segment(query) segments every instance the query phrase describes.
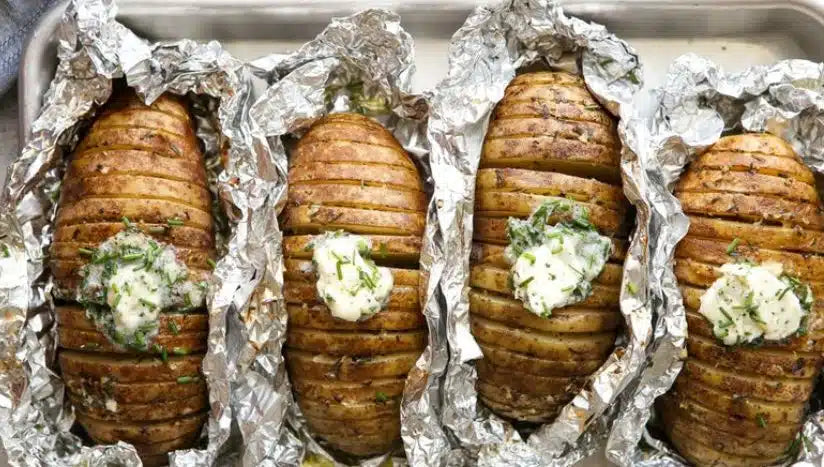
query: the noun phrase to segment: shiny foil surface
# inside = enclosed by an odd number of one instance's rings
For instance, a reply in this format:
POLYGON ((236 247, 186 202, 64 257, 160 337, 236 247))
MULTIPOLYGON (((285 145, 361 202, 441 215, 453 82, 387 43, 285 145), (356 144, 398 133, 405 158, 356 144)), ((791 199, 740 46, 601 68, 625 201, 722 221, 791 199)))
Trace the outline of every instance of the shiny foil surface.
POLYGON ((275 193, 280 175, 264 135, 255 132, 244 120, 251 100, 252 82, 248 69, 215 42, 199 43, 187 40, 153 43, 146 41, 115 20, 117 5, 111 0, 74 0, 69 4, 56 34, 59 65, 19 158, 10 166, 0 209, 0 308, 0 435, 12 466, 141 465, 134 448, 125 442, 107 446, 83 446, 81 439, 69 432, 74 420, 73 410, 64 397, 64 385, 55 372, 56 329, 51 295, 53 287, 46 266, 65 159, 98 109, 110 97, 113 79, 122 78, 149 103, 166 91, 190 96, 197 135, 204 144, 209 185, 216 202, 219 260, 209 286, 207 301, 209 316, 208 350, 202 364, 208 385, 211 411, 201 448, 171 453, 171 466, 223 465, 241 452, 231 429, 234 413, 251 403, 243 391, 247 381, 268 377, 265 355, 260 351, 275 323, 265 307, 250 307, 252 286, 264 280, 266 265, 260 246, 268 243, 266 200, 275 193))
MULTIPOLYGON (((650 231, 658 232, 658 237, 651 241, 651 277, 652 301, 657 317, 655 351, 637 386, 621 407, 607 447, 607 457, 622 466, 682 466, 687 464, 664 439, 657 439, 645 426, 653 414, 653 400, 668 390, 675 380, 686 356, 684 347, 687 329, 684 307, 673 271, 673 253, 676 245, 686 234, 689 222, 671 191, 686 166, 696 155, 728 132, 770 132, 787 140, 810 168, 820 176, 824 168, 824 65, 803 60, 785 60, 770 66, 756 66, 737 73, 728 73, 712 61, 694 54, 687 54, 676 59, 670 67, 665 84, 651 99, 649 117, 633 122, 634 137, 626 139, 629 156, 639 159, 650 183, 647 187, 652 215, 650 231)), ((803 427, 799 456, 786 465, 807 466, 824 465, 824 412, 814 392, 811 412, 803 427)))
MULTIPOLYGON (((425 96, 411 94, 411 79, 414 72, 414 47, 412 37, 401 27, 399 15, 378 9, 364 11, 348 17, 333 19, 323 32, 292 54, 264 57, 251 64, 258 76, 273 83, 251 107, 250 120, 253 128, 266 134, 274 147, 275 163, 282 176, 278 186, 278 213, 286 200, 288 153, 281 138, 300 137, 315 120, 329 113, 347 111, 362 113, 378 120, 390 130, 415 161, 422 174, 428 195, 434 191, 426 130, 428 104, 425 96)), ((256 407, 239 414, 239 424, 247 446, 243 457, 244 465, 309 465, 314 466, 347 465, 377 466, 389 461, 394 465, 430 465, 429 460, 448 450, 449 444, 439 424, 439 375, 445 365, 447 354, 439 291, 440 276, 446 267, 436 205, 442 201, 436 198, 430 201, 420 263, 421 270, 428 283, 422 303, 429 330, 429 344, 408 377, 401 406, 401 432, 408 460, 400 450, 369 459, 345 458, 332 455, 313 438, 293 397, 281 351, 286 338, 287 313, 280 292, 283 282, 282 238, 276 224, 276 212, 271 214, 272 241, 267 247, 268 272, 278 292, 268 299, 279 327, 270 335, 266 350, 276 384, 257 388, 256 407)))
MULTIPOLYGON (((612 405, 644 366, 647 347, 652 338, 652 316, 648 301, 649 203, 644 195, 648 181, 638 160, 631 152, 624 152, 622 170, 626 195, 637 208, 638 218, 625 265, 620 305, 626 326, 617 346, 601 368, 591 376, 590 383, 562 411, 554 422, 542 425, 528 437, 478 403, 475 387, 477 376, 473 361, 483 356, 469 329, 469 260, 472 238, 475 179, 489 118, 507 86, 521 68, 559 69, 580 73, 592 93, 616 118, 632 118, 632 98, 640 91, 643 72, 636 52, 625 42, 610 34, 603 26, 566 16, 557 2, 546 0, 510 0, 476 9, 452 38, 449 53, 449 75, 434 90, 428 134, 431 148, 437 215, 447 263, 440 282, 446 308, 446 334, 449 344, 449 360, 444 374, 442 421, 454 441, 455 450, 435 452, 430 464, 464 463, 491 466, 550 466, 571 465, 598 450, 604 443, 612 417, 612 405)), ((631 137, 622 123, 622 138, 631 137)))

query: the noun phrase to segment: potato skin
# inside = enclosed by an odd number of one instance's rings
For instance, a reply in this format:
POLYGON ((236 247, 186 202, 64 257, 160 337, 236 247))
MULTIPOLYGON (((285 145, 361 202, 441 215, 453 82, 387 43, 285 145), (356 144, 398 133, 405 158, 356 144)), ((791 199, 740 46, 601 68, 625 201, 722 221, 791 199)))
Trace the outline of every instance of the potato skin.
POLYGON ((696 465, 729 466, 772 465, 785 459, 800 429, 814 384, 824 363, 821 308, 824 289, 820 281, 824 259, 821 238, 822 205, 815 188, 813 176, 786 142, 770 134, 743 134, 722 138, 692 163, 676 187, 676 195, 685 207, 691 223, 689 233, 676 248, 674 271, 680 286, 687 314, 688 334, 687 344, 688 358, 672 389, 656 402, 665 431, 681 455, 696 465), (710 323, 698 313, 701 296, 719 275, 719 265, 742 259, 758 262, 774 261, 810 285, 816 299, 810 316, 808 334, 782 342, 769 342, 759 346, 724 346, 714 337, 710 323), (738 241, 733 257, 727 249, 736 237, 738 241))
POLYGON ((427 201, 417 169, 395 138, 377 122, 357 114, 344 113, 329 115, 316 122, 294 147, 290 163, 288 200, 280 222, 284 227, 284 295, 289 315, 285 356, 293 391, 311 432, 334 450, 357 456, 368 456, 387 452, 400 442, 399 405, 407 375, 426 345, 426 322, 421 312, 420 295, 423 278, 418 265, 427 201), (390 267, 394 283, 387 307, 367 320, 353 323, 333 317, 317 295, 310 242, 315 234, 339 229, 369 238, 372 244, 371 255, 378 265, 390 267))
MULTIPOLYGON (((471 329, 485 357, 477 363, 478 377, 477 388, 480 400, 498 415, 520 421, 540 423, 551 421, 585 384, 588 376, 600 367, 613 348, 616 334, 622 322, 618 303, 626 244, 628 205, 620 185, 620 144, 613 119, 595 100, 580 77, 564 72, 537 72, 519 75, 509 85, 502 100, 495 108, 483 148, 476 184, 473 251, 470 260, 470 299, 471 329), (580 303, 553 311, 552 318, 542 318, 524 309, 521 301, 514 299, 508 281, 510 266, 503 256, 508 241, 506 230, 508 217, 525 218, 542 203, 554 199, 568 199, 586 208, 599 231, 613 238, 613 253, 603 272, 593 283, 593 293, 580 303)), ((562 219, 553 217, 548 222, 552 224, 562 219)))
MULTIPOLYGON (((71 156, 62 186, 50 258, 50 266, 59 299, 70 300, 81 278, 79 272, 89 259, 78 250, 95 248, 102 242, 126 228, 124 217, 134 226, 158 240, 178 247, 178 258, 186 264, 195 280, 206 279, 211 272, 210 261, 215 259, 210 193, 207 186, 204 161, 186 105, 180 98, 164 95, 147 107, 132 91, 117 91, 103 108, 71 156), (167 221, 172 218, 183 220, 184 226, 169 227, 167 221)), ((149 351, 156 355, 135 357, 135 352, 113 344, 86 316, 81 306, 61 301, 56 308, 60 368, 79 421, 95 442, 112 443, 122 440, 134 444, 145 465, 161 465, 167 462, 167 451, 189 448, 197 441, 208 410, 207 388, 200 371, 208 330, 208 317, 204 314, 160 314, 158 335, 149 351), (161 347, 166 350, 166 361, 161 360, 161 347)))

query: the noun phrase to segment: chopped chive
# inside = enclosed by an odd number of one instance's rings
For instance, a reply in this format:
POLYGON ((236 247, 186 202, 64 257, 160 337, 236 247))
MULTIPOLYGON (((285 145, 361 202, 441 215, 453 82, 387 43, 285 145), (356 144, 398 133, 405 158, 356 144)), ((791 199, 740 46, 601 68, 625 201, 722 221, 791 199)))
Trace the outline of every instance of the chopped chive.
POLYGON ((173 354, 181 356, 188 355, 189 351, 185 348, 180 347, 176 347, 171 350, 173 354))
POLYGON ((216 268, 216 264, 215 261, 210 258, 206 260, 208 261, 207 262, 212 269, 214 269, 216 268))
POLYGON ((343 279, 342 266, 342 261, 340 260, 338 260, 336 264, 337 276, 339 281, 342 281, 343 279))
POLYGON ((531 263, 529 264, 534 264, 536 260, 536 258, 533 254, 526 252, 525 252, 521 255, 525 258, 531 263))
POLYGON ((90 256, 94 255, 95 251, 90 249, 84 248, 78 248, 78 253, 85 256, 90 256))
POLYGON ((144 253, 132 253, 121 256, 122 261, 133 261, 141 258, 144 257, 144 253))
POLYGON ((577 287, 573 285, 571 286, 565 287, 561 289, 563 293, 564 292, 568 292, 573 290, 577 287))
POLYGON ((637 291, 637 287, 633 282, 629 281, 628 280, 626 287, 627 292, 631 294, 632 295, 636 295, 638 290, 637 291))
POLYGON ((171 319, 168 323, 167 327, 170 332, 174 335, 178 335, 179 333, 179 328, 176 322, 172 320, 171 319))
POLYGON ((736 237, 733 240, 726 248, 726 252, 728 255, 732 255, 734 253, 740 242, 740 239, 736 237))
POLYGON ((379 249, 380 257, 384 259, 388 256, 388 250, 387 246, 385 242, 381 242, 380 245, 379 249))
POLYGON ((764 428, 768 427, 767 426, 767 423, 763 415, 764 414, 759 413, 756 418, 758 423, 759 427, 764 428))
POLYGON ((145 306, 150 308, 153 309, 157 307, 157 305, 150 301, 143 298, 138 298, 139 302, 145 306))
POLYGON ((184 302, 187 307, 191 307, 193 306, 192 301, 188 292, 184 296, 184 302))
POLYGON ((208 288, 208 283, 205 281, 200 281, 202 282, 198 282, 196 285, 202 289, 205 290, 208 288))
POLYGON ((168 227, 162 226, 151 226, 147 228, 147 229, 149 233, 158 234, 162 234, 166 232, 167 228, 168 227))
POLYGON ((111 306, 112 309, 117 308, 118 305, 121 299, 121 294, 118 293, 115 297, 115 298, 111 306))
POLYGON ((8 245, 4 244, 2 244, 2 248, 3 256, 6 257, 10 257, 10 251, 8 245))
POLYGON ((518 288, 522 288, 527 287, 529 283, 530 283, 534 280, 534 276, 530 276, 530 277, 518 284, 518 288))
POLYGON ((127 228, 131 227, 131 223, 128 217, 124 216, 122 219, 122 221, 127 228))
POLYGON ((137 330, 134 334, 135 341, 138 346, 143 347, 145 346, 145 337, 143 333, 137 330))
POLYGON ((192 382, 196 379, 196 377, 190 376, 181 376, 177 378, 177 383, 180 384, 188 384, 192 382))
POLYGON ((182 226, 184 225, 184 221, 180 219, 176 218, 171 218, 167 220, 167 224, 170 226, 182 226))
POLYGON ((376 392, 375 397, 376 402, 383 403, 387 401, 388 400, 388 396, 384 393, 380 391, 376 392))

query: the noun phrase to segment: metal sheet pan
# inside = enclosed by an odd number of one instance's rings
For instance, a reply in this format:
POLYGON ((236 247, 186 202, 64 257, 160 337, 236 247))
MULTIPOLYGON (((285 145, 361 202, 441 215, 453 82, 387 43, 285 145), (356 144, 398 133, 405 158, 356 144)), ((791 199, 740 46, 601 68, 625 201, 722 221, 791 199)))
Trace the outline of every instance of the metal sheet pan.
MULTIPOLYGON (((647 73, 646 84, 652 87, 659 85, 671 60, 687 51, 702 54, 732 70, 739 70, 755 64, 765 64, 786 58, 803 58, 824 62, 824 44, 818 39, 824 35, 824 0, 568 0, 563 2, 568 13, 604 24, 614 33, 627 40, 640 52, 647 73)), ((385 0, 360 1, 346 0, 197 0, 119 0, 120 20, 139 34, 152 40, 186 38, 220 41, 240 59, 252 59, 275 52, 285 52, 296 48, 320 32, 332 16, 346 15, 367 7, 387 7, 399 12, 407 29, 415 37, 418 71, 415 84, 416 90, 431 89, 447 71, 447 44, 452 34, 480 1, 466 0, 421 1, 385 0)), ((30 37, 23 56, 19 78, 19 122, 21 139, 27 135, 53 74, 56 60, 54 33, 65 5, 59 5, 43 18, 30 37)), ((0 154, 0 167, 6 167, 17 154, 0 154)), ((604 459, 591 459, 587 465, 605 465, 604 459)))

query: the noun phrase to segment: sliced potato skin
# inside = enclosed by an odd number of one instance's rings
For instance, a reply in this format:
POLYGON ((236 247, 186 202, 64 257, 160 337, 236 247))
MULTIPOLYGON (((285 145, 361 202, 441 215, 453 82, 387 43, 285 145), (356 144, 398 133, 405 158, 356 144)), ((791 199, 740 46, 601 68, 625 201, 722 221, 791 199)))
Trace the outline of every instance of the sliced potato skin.
MULTIPOLYGON (((181 98, 164 94, 148 107, 131 91, 118 90, 103 108, 71 156, 62 186, 49 262, 59 298, 72 299, 81 278, 79 272, 88 259, 79 249, 92 249, 127 227, 124 220, 161 242, 176 246, 179 259, 190 267, 191 279, 207 279, 215 256, 210 193, 207 187, 205 164, 185 102, 181 98), (182 226, 169 225, 170 218, 182 221, 182 226)), ((99 331, 80 305, 60 302, 56 307, 60 369, 79 422, 94 441, 109 444, 122 440, 134 444, 145 465, 165 465, 168 451, 190 448, 197 442, 208 411, 207 387, 200 371, 208 332, 208 316, 204 313, 161 313, 157 336, 150 342, 149 354, 117 346, 99 331)))
POLYGON ((821 234, 822 205, 815 188, 813 176, 786 141, 768 134, 744 134, 724 137, 696 158, 676 186, 676 193, 690 219, 689 233, 676 248, 674 271, 684 299, 688 329, 687 347, 688 357, 672 389, 656 403, 666 433, 681 455, 697 466, 745 466, 772 465, 785 459, 804 419, 807 403, 824 362, 824 339, 822 335, 822 272, 824 268, 824 238, 821 234), (756 346, 725 346, 714 337, 710 323, 698 313, 701 296, 719 275, 720 265, 741 260, 782 263, 785 270, 809 284, 814 291, 815 299, 806 335, 756 346))
MULTIPOLYGON (((587 377, 599 368, 613 348, 617 332, 623 320, 618 303, 626 245, 628 204, 621 188, 619 163, 620 143, 613 118, 599 105, 578 76, 561 72, 522 73, 512 81, 494 111, 482 152, 476 184, 473 249, 470 259, 470 293, 471 330, 484 355, 483 360, 477 362, 478 376, 477 388, 480 400, 498 415, 520 421, 538 423, 550 422, 585 384, 587 377), (593 283, 593 293, 586 299, 572 306, 554 310, 550 318, 540 317, 526 310, 520 300, 515 299, 508 283, 510 265, 503 255, 508 242, 506 230, 508 217, 526 218, 542 203, 550 200, 567 200, 587 209, 594 225, 613 240, 612 255, 602 274, 593 283)), ((553 224, 564 219, 554 215, 547 222, 553 224)))
POLYGON ((377 122, 361 115, 344 113, 329 115, 317 121, 297 143, 291 155, 288 198, 281 220, 284 230, 284 296, 289 316, 285 358, 295 397, 312 433, 331 448, 356 456, 368 456, 385 453, 400 444, 400 404, 406 377, 425 347, 427 339, 426 322, 421 310, 420 297, 423 278, 418 265, 427 202, 421 179, 413 162, 393 136, 377 122), (365 321, 349 322, 333 317, 317 294, 311 239, 321 232, 338 229, 366 237, 372 244, 371 255, 378 265, 389 267, 394 278, 387 307, 365 321))

